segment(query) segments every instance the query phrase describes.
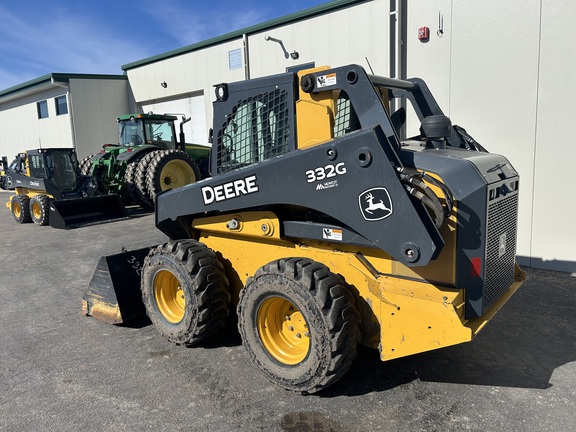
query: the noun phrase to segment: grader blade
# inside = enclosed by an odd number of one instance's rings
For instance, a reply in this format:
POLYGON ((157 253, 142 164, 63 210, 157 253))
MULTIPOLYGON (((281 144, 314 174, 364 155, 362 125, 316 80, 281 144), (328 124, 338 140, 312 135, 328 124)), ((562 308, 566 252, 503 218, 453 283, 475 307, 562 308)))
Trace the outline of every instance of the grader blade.
POLYGON ((82 299, 82 311, 85 315, 90 316, 111 324, 120 324, 146 314, 141 298, 140 283, 140 277, 143 261, 153 247, 147 247, 141 249, 119 253, 114 255, 102 256, 99 261, 88 288, 82 299))
POLYGON ((49 223, 51 227, 62 229, 67 229, 127 219, 129 218, 128 214, 118 195, 103 195, 98 196, 52 201, 50 207, 49 223))

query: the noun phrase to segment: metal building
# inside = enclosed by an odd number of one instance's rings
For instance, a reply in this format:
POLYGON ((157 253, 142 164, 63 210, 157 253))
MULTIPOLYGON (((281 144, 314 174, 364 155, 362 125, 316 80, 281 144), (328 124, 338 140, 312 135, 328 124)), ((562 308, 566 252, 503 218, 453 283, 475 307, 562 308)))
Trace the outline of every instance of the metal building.
MULTIPOLYGON (((114 97, 101 98, 112 123, 115 115, 132 110, 179 113, 191 116, 193 120, 186 124, 188 141, 207 142, 212 120, 213 85, 268 75, 309 66, 359 64, 378 75, 423 78, 436 96, 441 107, 454 123, 462 126, 490 151, 506 155, 521 175, 518 251, 520 264, 549 269, 576 272, 576 231, 571 226, 576 210, 576 200, 571 197, 570 174, 576 162, 570 139, 572 122, 576 117, 576 86, 570 84, 570 77, 576 74, 576 57, 572 55, 573 45, 568 29, 576 16, 576 3, 570 0, 455 1, 449 0, 335 0, 313 8, 122 66, 128 80, 116 77, 112 81, 129 89, 116 88, 114 97)), ((54 124, 50 142, 77 146, 81 154, 97 151, 102 142, 115 139, 116 129, 107 136, 99 126, 91 131, 93 138, 85 140, 79 131, 90 116, 78 114, 80 104, 75 91, 72 96, 74 116, 54 124), (89 150, 85 142, 95 143, 89 150), (56 133, 64 133, 61 142, 56 133)), ((6 104, 6 92, 0 92, 0 122, 9 117, 23 128, 27 118, 35 120, 37 97, 30 99, 26 112, 6 104)), ((47 88, 46 99, 73 93, 53 86, 47 88)), ((26 143, 49 139, 36 128, 27 135, 26 143)), ((406 135, 417 132, 419 125, 409 116, 406 135)), ((5 140, 0 140, 0 152, 9 154, 18 149, 5 150, 5 140)), ((92 89, 92 96, 101 91, 92 89)))

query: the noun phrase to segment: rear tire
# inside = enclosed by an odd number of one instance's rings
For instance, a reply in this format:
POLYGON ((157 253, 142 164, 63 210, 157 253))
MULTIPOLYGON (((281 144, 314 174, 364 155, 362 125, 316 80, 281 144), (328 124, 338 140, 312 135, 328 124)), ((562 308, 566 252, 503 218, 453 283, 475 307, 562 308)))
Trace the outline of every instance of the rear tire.
POLYGON ((141 195, 135 181, 136 177, 136 171, 139 163, 141 159, 139 158, 130 162, 129 162, 125 172, 124 179, 124 186, 128 195, 133 202, 138 205, 147 209, 148 205, 141 197, 141 195))
POLYGON ((169 189, 173 189, 194 183, 201 178, 200 171, 192 159, 186 153, 179 150, 164 150, 156 153, 150 162, 146 180, 148 192, 155 203, 156 194, 169 189))
POLYGON ((81 159, 79 163, 80 170, 82 175, 84 175, 88 176, 92 175, 92 159, 95 155, 90 155, 81 159))
POLYGON ((194 240, 182 240, 180 241, 171 241, 152 250, 144 261, 141 279, 141 289, 144 303, 148 316, 160 333, 169 340, 178 344, 194 345, 212 335, 224 326, 230 309, 230 297, 227 279, 223 267, 214 252, 201 243, 194 240))
POLYGON ((12 215, 16 222, 21 224, 28 223, 32 222, 30 211, 30 198, 26 195, 21 194, 17 194, 12 198, 11 203, 11 211, 12 215))
POLYGON ((32 221, 36 224, 42 226, 48 225, 49 221, 49 216, 50 198, 46 195, 37 195, 32 197, 30 201, 30 213, 32 221))
POLYGON ((254 277, 249 278, 245 287, 241 292, 238 307, 238 325, 244 346, 254 363, 270 381, 286 389, 306 393, 314 393, 331 385, 343 376, 350 367, 357 354, 357 346, 360 340, 359 315, 355 307, 353 295, 341 277, 330 272, 326 266, 310 259, 290 258, 271 262, 258 270, 254 277))
POLYGON ((136 168, 134 180, 141 206, 145 208, 150 209, 154 208, 154 202, 152 198, 149 193, 146 181, 148 169, 149 169, 150 162, 154 156, 159 151, 154 150, 144 156, 139 162, 136 168))

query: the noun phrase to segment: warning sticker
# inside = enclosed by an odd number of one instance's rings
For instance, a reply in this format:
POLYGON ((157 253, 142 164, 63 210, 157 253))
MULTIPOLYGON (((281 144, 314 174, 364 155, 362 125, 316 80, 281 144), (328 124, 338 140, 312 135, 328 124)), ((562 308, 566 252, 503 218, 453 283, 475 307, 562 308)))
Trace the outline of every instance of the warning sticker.
POLYGON ((341 229, 337 229, 325 228, 323 230, 323 238, 329 240, 331 240, 342 241, 342 237, 343 233, 341 229))
POLYGON ((332 74, 325 75, 317 77, 317 88, 321 88, 335 85, 337 84, 336 73, 332 73, 332 74))

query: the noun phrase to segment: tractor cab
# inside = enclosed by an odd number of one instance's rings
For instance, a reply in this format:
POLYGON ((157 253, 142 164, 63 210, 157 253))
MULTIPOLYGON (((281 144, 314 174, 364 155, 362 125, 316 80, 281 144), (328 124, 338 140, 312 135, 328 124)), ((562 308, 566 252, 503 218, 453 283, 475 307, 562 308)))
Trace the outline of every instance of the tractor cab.
POLYGON ((177 145, 177 140, 173 122, 178 118, 174 116, 141 113, 122 116, 118 117, 117 121, 119 125, 119 145, 122 147, 134 147, 144 145, 153 145, 165 150, 175 149, 177 145))

